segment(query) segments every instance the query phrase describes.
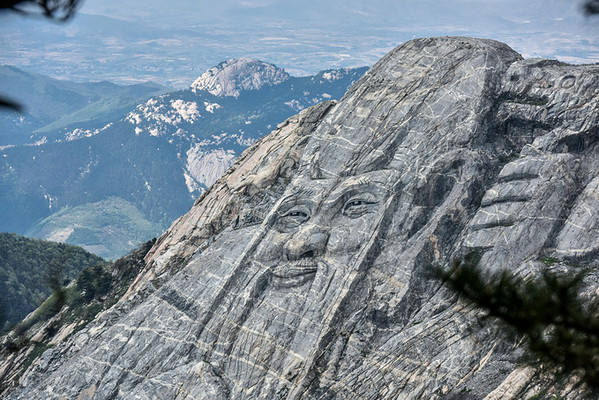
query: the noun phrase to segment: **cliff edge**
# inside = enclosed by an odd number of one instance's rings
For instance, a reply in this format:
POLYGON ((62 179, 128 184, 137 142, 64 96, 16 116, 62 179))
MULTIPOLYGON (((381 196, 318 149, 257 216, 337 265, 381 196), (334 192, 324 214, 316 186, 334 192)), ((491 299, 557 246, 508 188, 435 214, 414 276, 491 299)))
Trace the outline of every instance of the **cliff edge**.
POLYGON ((215 185, 160 238, 146 258, 146 267, 122 301, 111 311, 45 354, 33 366, 7 398, 86 399, 399 399, 516 399, 550 392, 574 400, 582 395, 577 387, 548 380, 541 369, 521 366, 519 340, 507 340, 494 324, 480 323, 479 311, 429 276, 431 265, 446 266, 470 250, 482 253, 481 265, 490 271, 508 269, 520 274, 534 274, 548 267, 542 257, 597 267, 599 246, 598 189, 599 66, 573 66, 549 60, 525 60, 506 45, 490 40, 448 37, 411 40, 389 53, 367 72, 338 103, 324 103, 303 111, 247 150, 215 185))

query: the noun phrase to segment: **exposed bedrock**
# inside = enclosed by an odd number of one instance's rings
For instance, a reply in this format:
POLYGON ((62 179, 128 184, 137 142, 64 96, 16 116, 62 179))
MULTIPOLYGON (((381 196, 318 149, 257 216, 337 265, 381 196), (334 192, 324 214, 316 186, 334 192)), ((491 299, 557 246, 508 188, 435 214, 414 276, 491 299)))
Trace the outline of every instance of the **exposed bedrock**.
MULTIPOLYGON (((546 267, 540 260, 544 256, 596 266, 599 247, 599 185, 598 118, 599 66, 573 66, 547 60, 526 60, 501 42, 467 38, 434 38, 409 41, 382 58, 338 103, 325 103, 303 111, 246 151, 231 169, 162 236, 146 259, 148 265, 129 292, 121 312, 100 319, 48 354, 45 362, 33 369, 9 398, 228 399, 483 399, 527 398, 550 386, 535 368, 520 366, 518 341, 501 334, 495 324, 479 322, 477 309, 456 297, 427 273, 432 265, 448 266, 455 258, 474 249, 483 252, 481 265, 491 271, 507 268, 518 273, 532 273, 546 267)), ((552 388, 567 398, 581 396, 574 388, 552 388)))

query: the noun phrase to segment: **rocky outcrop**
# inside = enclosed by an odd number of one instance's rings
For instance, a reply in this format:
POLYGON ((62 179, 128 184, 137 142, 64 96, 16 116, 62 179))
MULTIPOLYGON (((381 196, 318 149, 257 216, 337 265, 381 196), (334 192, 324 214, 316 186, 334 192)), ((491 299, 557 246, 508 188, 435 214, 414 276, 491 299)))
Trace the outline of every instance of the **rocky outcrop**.
POLYGON ((448 266, 458 256, 474 250, 482 253, 481 265, 490 270, 508 269, 529 275, 547 267, 541 257, 596 266, 598 243, 593 234, 599 224, 593 214, 597 204, 599 66, 571 66, 548 60, 525 60, 503 43, 462 37, 411 40, 385 56, 336 104, 324 104, 305 111, 250 148, 208 192, 162 236, 146 259, 147 266, 109 321, 99 321, 54 350, 26 376, 8 398, 335 399, 439 399, 526 398, 541 393, 580 399, 581 389, 547 379, 541 370, 519 365, 519 340, 505 338, 494 324, 479 322, 477 309, 456 296, 428 274, 432 265, 448 266))
POLYGON ((204 90, 218 97, 229 96, 238 97, 242 91, 255 90, 259 89, 263 86, 270 86, 278 84, 287 80, 290 76, 283 70, 271 64, 248 58, 238 58, 225 61, 207 71, 192 83, 191 88, 193 92, 204 90))
POLYGON ((205 195, 199 198, 189 212, 177 220, 159 240, 147 257, 147 267, 132 286, 129 293, 138 292, 151 281, 154 287, 180 269, 191 256, 211 244, 214 237, 227 227, 237 228, 244 225, 252 225, 262 220, 276 201, 282 194, 296 169, 309 136, 335 102, 331 101, 321 103, 306 110, 280 124, 277 129, 246 150, 231 169, 219 179, 205 195))

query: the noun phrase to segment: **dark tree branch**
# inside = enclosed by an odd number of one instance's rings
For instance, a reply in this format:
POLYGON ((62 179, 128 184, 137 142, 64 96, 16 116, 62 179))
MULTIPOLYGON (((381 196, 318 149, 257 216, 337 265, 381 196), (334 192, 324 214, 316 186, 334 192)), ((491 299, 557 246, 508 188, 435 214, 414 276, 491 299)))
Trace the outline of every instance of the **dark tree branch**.
MULTIPOLYGON (((74 15, 78 6, 82 0, 0 0, 0 11, 12 11, 26 16, 35 15, 40 15, 46 18, 57 21, 62 22, 66 21, 74 15)), ((22 105, 7 99, 0 96, 0 109, 7 109, 22 113, 24 110, 22 105)))
POLYGON ((582 379, 590 387, 599 389, 599 299, 595 296, 583 302, 581 295, 584 290, 584 278, 590 271, 583 269, 574 270, 569 273, 552 273, 545 271, 534 279, 523 280, 506 271, 486 275, 478 265, 479 259, 476 255, 468 255, 461 260, 457 260, 450 271, 435 268, 435 275, 443 281, 454 291, 486 311, 488 316, 498 318, 525 338, 530 350, 543 360, 560 371, 570 373, 577 371, 582 373, 582 379))
POLYGON ((65 21, 73 16, 81 0, 0 0, 0 10, 10 10, 25 15, 32 15, 39 14, 47 18, 59 21, 65 21))
POLYGON ((13 101, 0 96, 0 109, 2 108, 12 110, 18 112, 23 112, 24 110, 23 106, 20 104, 13 101))
POLYGON ((586 0, 583 5, 583 9, 586 15, 592 15, 599 14, 599 0, 586 0))

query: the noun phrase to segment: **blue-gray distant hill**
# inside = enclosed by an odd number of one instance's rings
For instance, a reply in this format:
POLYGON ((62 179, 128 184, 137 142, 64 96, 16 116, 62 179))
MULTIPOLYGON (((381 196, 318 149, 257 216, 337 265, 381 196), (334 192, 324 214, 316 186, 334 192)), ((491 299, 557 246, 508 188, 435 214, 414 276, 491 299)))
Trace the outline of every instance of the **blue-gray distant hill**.
POLYGON ((151 82, 125 86, 107 82, 78 83, 50 78, 46 76, 21 70, 13 66, 4 65, 0 67, 0 93, 22 105, 25 111, 21 114, 0 108, 0 146, 25 144, 52 140, 64 134, 67 130, 77 128, 100 128, 120 117, 138 103, 150 97, 169 92, 168 88, 151 82))
POLYGON ((293 77, 274 65, 246 58, 226 61, 207 71, 194 82, 189 89, 152 97, 129 109, 111 122, 94 127, 86 122, 43 140, 36 136, 37 143, 2 148, 0 155, 0 231, 8 231, 79 245, 96 254, 111 259, 126 253, 140 243, 160 234, 172 221, 186 212, 197 198, 226 170, 243 150, 300 110, 323 101, 341 98, 350 86, 363 75, 367 68, 328 70, 312 76, 293 77))

